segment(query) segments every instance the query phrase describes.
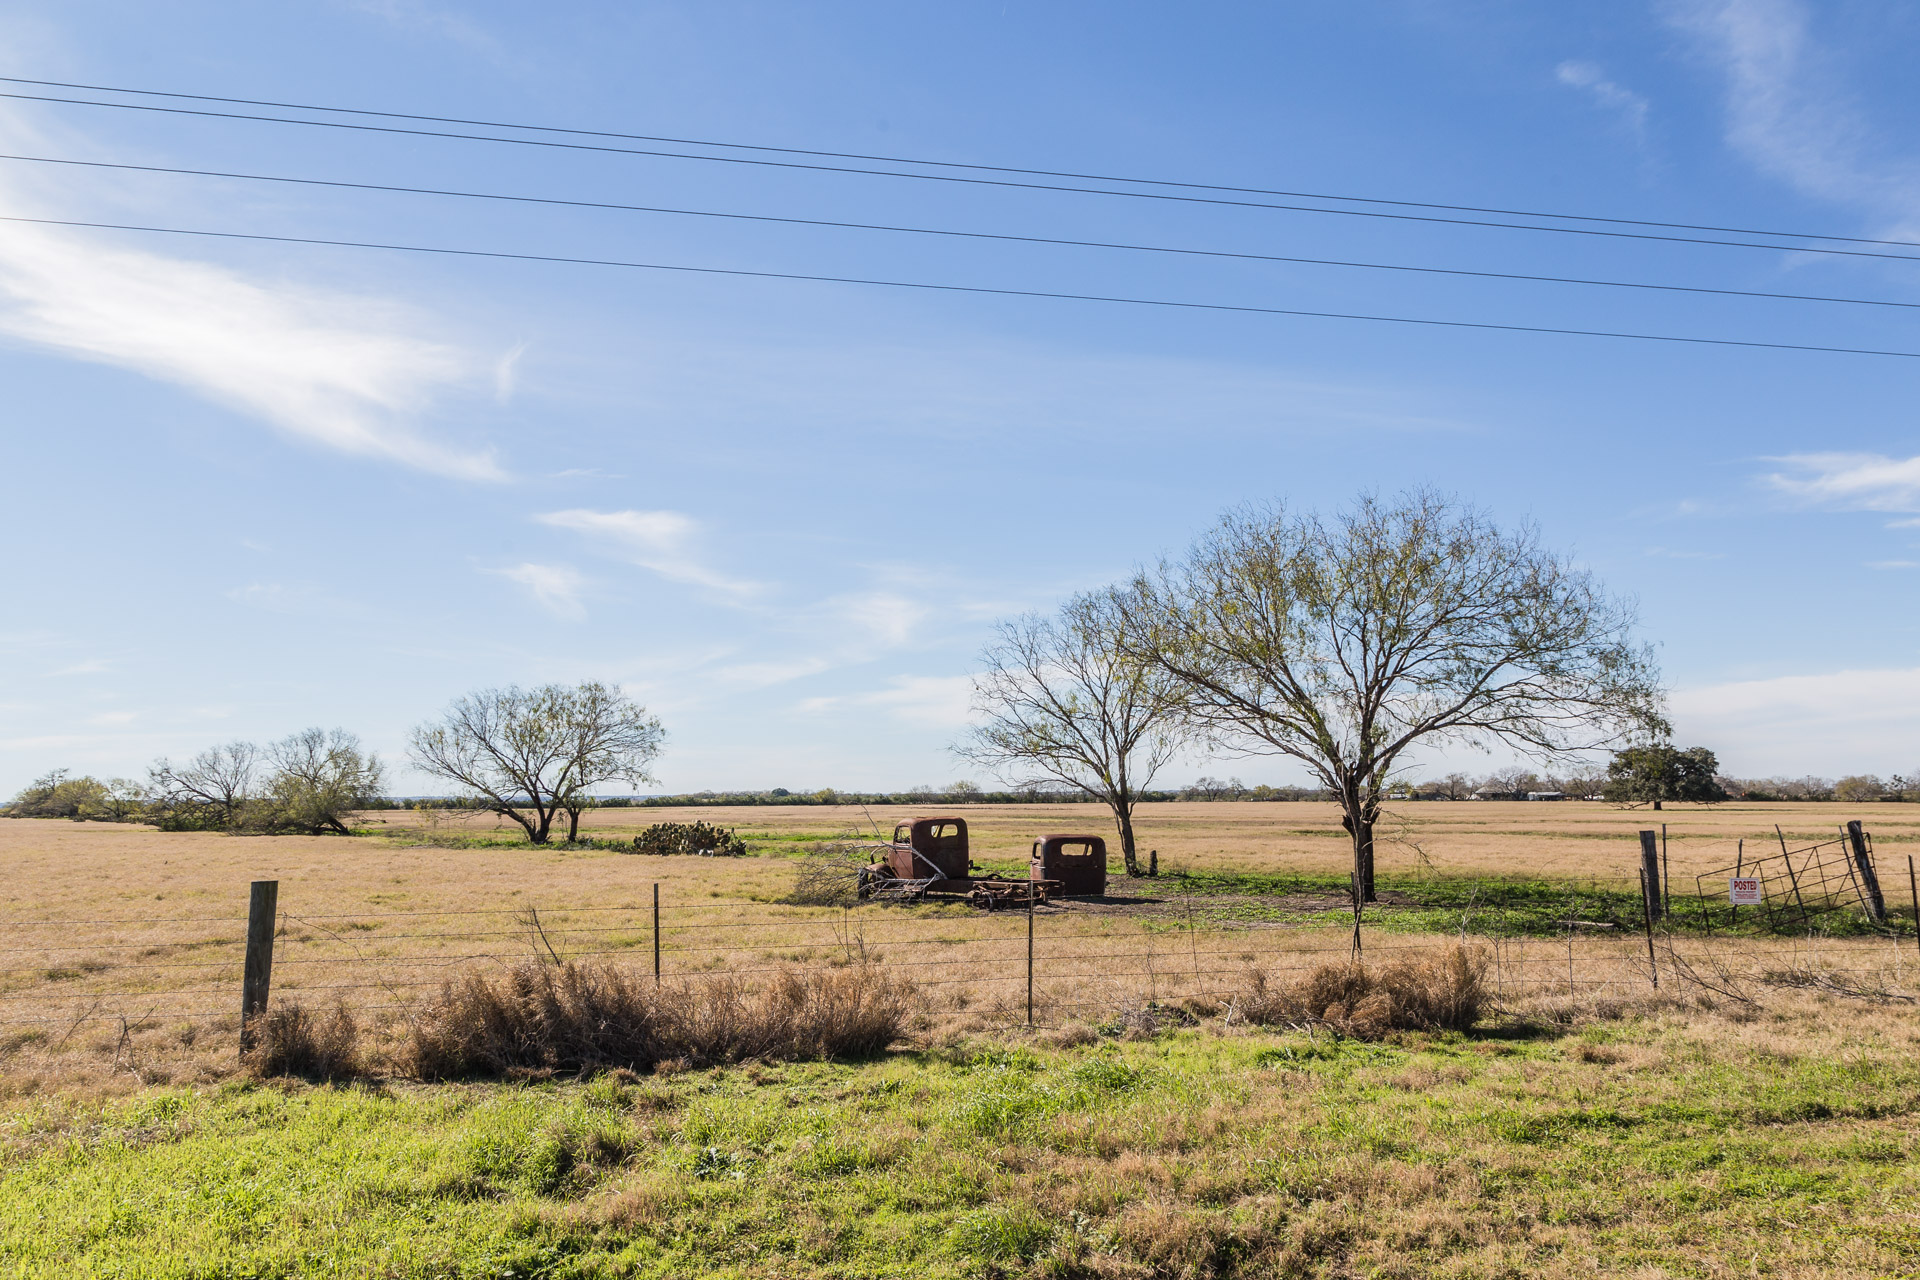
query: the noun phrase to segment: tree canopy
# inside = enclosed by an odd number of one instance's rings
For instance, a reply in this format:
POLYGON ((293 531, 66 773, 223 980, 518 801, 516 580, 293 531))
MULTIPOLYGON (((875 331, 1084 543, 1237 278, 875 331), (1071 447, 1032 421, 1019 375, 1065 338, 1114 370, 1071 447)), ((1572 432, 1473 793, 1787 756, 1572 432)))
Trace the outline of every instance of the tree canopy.
POLYGON ((481 691, 456 700, 438 722, 419 725, 410 733, 410 755, 417 768, 463 789, 478 807, 506 816, 521 826, 532 843, 547 844, 556 815, 568 814, 568 841, 577 839, 580 813, 592 804, 591 788, 616 779, 636 786, 653 780, 647 769, 663 748, 666 733, 659 720, 615 687, 591 680, 572 687, 551 684, 528 690, 515 687, 481 691))
POLYGON ((1704 746, 1681 750, 1666 743, 1636 745, 1617 752, 1608 766, 1607 781, 1601 794, 1607 801, 1633 806, 1685 801, 1713 804, 1728 799, 1728 794, 1717 780, 1718 764, 1715 754, 1704 746))
POLYGON ((998 773, 1016 788, 1058 787, 1102 803, 1113 813, 1128 874, 1141 874, 1132 815, 1140 795, 1172 757, 1179 743, 1177 685, 1164 670, 1138 661, 1118 648, 1119 615, 1108 597, 1091 595, 1074 598, 1054 618, 1031 614, 999 626, 973 681, 974 709, 984 718, 955 749, 957 753, 998 773))
POLYGON ((1650 650, 1634 639, 1635 611, 1567 557, 1544 549, 1532 525, 1504 532, 1483 512, 1421 489, 1388 502, 1368 494, 1331 518, 1270 505, 1231 511, 1181 559, 1163 563, 1114 593, 1126 651, 1179 682, 1185 719, 1211 742, 1246 753, 1286 755, 1302 763, 1341 801, 1353 843, 1355 897, 1373 897, 1373 828, 1383 794, 1416 745, 1452 741, 1485 747, 1500 743, 1541 758, 1561 757, 1664 728, 1662 691, 1650 650))

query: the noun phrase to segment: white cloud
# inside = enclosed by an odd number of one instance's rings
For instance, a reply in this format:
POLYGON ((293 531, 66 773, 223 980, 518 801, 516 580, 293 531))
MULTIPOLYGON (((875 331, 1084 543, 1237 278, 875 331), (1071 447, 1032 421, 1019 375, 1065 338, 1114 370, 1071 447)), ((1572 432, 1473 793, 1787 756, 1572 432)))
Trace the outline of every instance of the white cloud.
POLYGON ((674 581, 691 583, 734 596, 750 595, 760 590, 757 584, 727 577, 703 565, 687 548, 698 528, 691 518, 679 512, 630 510, 605 512, 583 509, 571 509, 538 515, 534 518, 541 523, 578 532, 601 543, 620 558, 674 581))
POLYGON ((1867 562, 1867 567, 1876 570, 1899 570, 1920 568, 1920 561, 1906 560, 1882 560, 1867 562))
POLYGON ((1636 135, 1643 135, 1650 104, 1644 97, 1622 87, 1606 77, 1597 65, 1583 61, 1565 61, 1556 68, 1557 80, 1570 87, 1585 90, 1601 108, 1617 112, 1636 135))
POLYGON ((1904 237, 1901 225, 1920 215, 1920 171, 1909 159, 1888 159, 1875 154, 1881 145, 1846 85, 1845 72, 1810 38, 1808 9, 1794 0, 1675 0, 1666 7, 1671 23, 1691 35, 1727 78, 1728 142, 1761 170, 1817 197, 1860 205, 1888 222, 1885 234, 1904 237))
POLYGON ((917 727, 947 729, 964 726, 972 722, 972 680, 966 676, 896 676, 889 678, 888 688, 867 693, 837 697, 820 697, 803 700, 797 707, 803 712, 822 713, 841 707, 877 707, 889 711, 895 718, 917 727))
POLYGON ((1773 487, 1808 502, 1847 509, 1902 512, 1920 510, 1920 456, 1903 459, 1863 453, 1814 453, 1770 459, 1790 468, 1764 477, 1773 487))
POLYGON ((496 400, 503 405, 511 400, 517 387, 517 371, 519 362, 528 348, 528 343, 522 342, 517 344, 495 362, 493 369, 494 392, 496 400))
POLYGON ((1898 770, 1911 762, 1915 747, 1913 725, 1920 720, 1920 667, 1900 669, 1856 670, 1709 685, 1675 691, 1671 699, 1677 737, 1689 745, 1700 743, 1713 747, 1729 774, 1749 776, 1812 774, 1837 776, 1852 772, 1898 770))
POLYGON ((585 579, 576 571, 568 566, 525 563, 516 566, 491 571, 524 587, 539 605, 558 617, 573 621, 585 620, 586 612, 579 595, 585 579))
POLYGON ((415 426, 437 393, 467 378, 467 359, 450 347, 412 334, 395 307, 376 299, 335 296, 283 284, 266 287, 223 267, 114 246, 103 238, 17 223, 0 223, 0 334, 186 387, 302 439, 350 454, 379 458, 471 481, 504 479, 490 452, 459 448, 427 438, 415 426))

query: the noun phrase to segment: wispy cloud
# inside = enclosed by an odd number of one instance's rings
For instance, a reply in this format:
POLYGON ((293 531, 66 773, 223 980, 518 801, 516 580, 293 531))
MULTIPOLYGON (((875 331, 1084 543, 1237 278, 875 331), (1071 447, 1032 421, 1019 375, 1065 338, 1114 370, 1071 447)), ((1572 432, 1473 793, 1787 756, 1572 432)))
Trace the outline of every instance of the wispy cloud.
POLYGON ((1912 726, 1920 717, 1920 668, 1850 670, 1726 683, 1676 690, 1671 699, 1677 734, 1684 740, 1713 744, 1730 774, 1750 776, 1811 773, 1829 776, 1858 771, 1884 772, 1911 764, 1914 745, 1912 726))
POLYGON ((586 509, 571 509, 536 515, 537 522, 583 534, 619 558, 675 581, 690 583, 740 598, 759 591, 758 584, 725 576, 702 563, 690 548, 699 527, 693 519, 679 512, 629 510, 605 512, 586 509))
POLYGON ((1920 561, 1908 560, 1882 560, 1867 562, 1867 567, 1876 570, 1903 570, 1920 568, 1920 561))
POLYGON ((1644 136, 1650 105, 1644 97, 1619 85, 1606 77, 1599 66, 1586 61, 1564 61, 1556 69, 1556 77, 1560 83, 1587 93, 1600 108, 1617 114, 1625 125, 1637 136, 1644 136))
POLYGON ((585 580, 579 572, 567 566, 532 563, 524 563, 516 566, 491 571, 523 587, 539 605, 558 617, 572 621, 585 620, 586 611, 579 595, 585 580))
MULTIPOLYGON (((178 385, 314 445, 464 479, 493 481, 505 478, 491 451, 436 439, 422 425, 437 401, 450 392, 484 384, 483 362, 429 333, 434 323, 387 298, 340 293, 241 271, 131 242, 119 234, 5 221, 0 224, 0 337, 178 385)), ((68 176, 10 170, 0 177, 0 215, 59 218, 80 190, 68 176)), ((91 140, 63 130, 51 137, 17 113, 0 110, 0 145, 89 155, 91 140)), ((153 217, 152 198, 118 190, 110 180, 90 178, 84 193, 89 210, 113 209, 116 198, 153 217)))
POLYGON ((1792 455, 1769 459, 1787 468, 1763 477, 1774 488, 1808 503, 1845 509, 1896 512, 1920 511, 1920 456, 1899 459, 1876 454, 1835 452, 1792 455))
POLYGON ((295 615, 336 614, 356 607, 323 588, 311 583, 254 582, 228 590, 226 596, 237 603, 273 613, 295 615))
POLYGON ((0 223, 0 334, 181 385, 317 445, 469 480, 499 480, 505 477, 489 451, 459 448, 427 437, 415 425, 437 393, 466 378, 466 361, 452 348, 406 333, 395 309, 376 300, 329 296, 280 283, 269 289, 225 268, 109 245, 105 240, 15 223, 0 223))
POLYGON ((843 696, 808 698, 800 703, 798 709, 810 713, 825 713, 844 707, 870 707, 884 709, 901 721, 923 728, 950 729, 966 725, 972 721, 972 681, 968 676, 895 676, 888 679, 888 687, 870 692, 843 696))
POLYGON ((1901 234, 1901 225, 1920 216, 1920 170, 1912 159, 1886 155, 1888 145, 1856 103, 1830 53, 1811 38, 1808 8, 1795 0, 1674 0, 1665 7, 1670 22, 1688 34, 1725 75, 1729 143, 1760 169, 1810 195, 1859 206, 1887 222, 1888 234, 1901 234))
POLYGON ((473 51, 497 56, 503 47, 494 36, 467 17, 451 9, 417 0, 348 0, 349 7, 379 19, 398 29, 418 32, 462 45, 473 51))

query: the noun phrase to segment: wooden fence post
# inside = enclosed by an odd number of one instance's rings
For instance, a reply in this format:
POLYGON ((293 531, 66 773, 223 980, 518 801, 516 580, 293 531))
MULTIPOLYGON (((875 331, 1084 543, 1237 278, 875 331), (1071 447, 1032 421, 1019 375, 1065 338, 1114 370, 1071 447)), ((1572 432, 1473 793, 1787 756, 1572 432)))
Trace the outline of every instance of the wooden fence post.
POLYGON ((1643 897, 1646 901, 1646 910, 1649 922, 1662 916, 1662 909, 1660 853, 1657 840, 1657 833, 1651 830, 1641 830, 1639 834, 1641 844, 1643 897))
POLYGON ((661 982, 661 938, 659 884, 655 882, 652 887, 653 964, 656 986, 661 982))
POLYGON ((244 959, 240 1041, 242 1056, 253 1047, 253 1020, 265 1011, 269 1001, 274 932, 277 909, 277 881, 253 881, 250 888, 249 915, 244 959))
POLYGON ((1866 906, 1870 917, 1875 923, 1886 924, 1887 916, 1883 894, 1868 851, 1863 826, 1860 820, 1850 820, 1845 828, 1866 906))

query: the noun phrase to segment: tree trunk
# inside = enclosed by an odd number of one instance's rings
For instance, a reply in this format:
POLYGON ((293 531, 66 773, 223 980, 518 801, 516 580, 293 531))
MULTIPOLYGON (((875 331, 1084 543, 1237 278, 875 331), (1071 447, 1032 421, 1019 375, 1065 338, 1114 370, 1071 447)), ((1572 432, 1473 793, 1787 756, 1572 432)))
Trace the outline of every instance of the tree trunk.
POLYGON ((569 816, 569 823, 567 843, 575 843, 577 839, 578 826, 581 810, 570 807, 567 811, 569 816))
POLYGON ((1120 835, 1124 863, 1127 875, 1136 878, 1142 875, 1138 859, 1136 838, 1132 823, 1130 810, 1123 807, 1116 807, 1116 820, 1120 835))
POLYGON ((1364 803, 1357 792, 1343 789, 1341 795, 1343 809, 1342 826, 1351 834, 1354 854, 1352 878, 1353 891, 1361 903, 1376 901, 1374 877, 1374 821, 1377 816, 1377 805, 1364 803))
POLYGON ((1374 823, 1372 814, 1368 812, 1361 816, 1355 838, 1356 866, 1356 879, 1360 890, 1361 902, 1366 903, 1376 901, 1374 855, 1374 823))

